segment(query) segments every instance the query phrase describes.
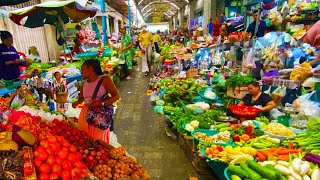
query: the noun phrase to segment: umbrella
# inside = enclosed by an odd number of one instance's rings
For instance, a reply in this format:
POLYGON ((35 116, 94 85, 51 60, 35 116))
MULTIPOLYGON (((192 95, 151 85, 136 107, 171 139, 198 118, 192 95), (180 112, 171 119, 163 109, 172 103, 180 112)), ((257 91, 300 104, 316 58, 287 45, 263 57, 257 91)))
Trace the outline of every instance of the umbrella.
POLYGON ((85 7, 81 5, 75 0, 69 0, 67 1, 50 1, 39 4, 32 6, 19 9, 10 12, 9 16, 12 21, 19 25, 22 25, 26 27, 33 28, 40 27, 46 24, 56 25, 59 21, 60 18, 65 24, 71 21, 74 23, 78 23, 85 19, 89 17, 94 17, 98 9, 85 7))

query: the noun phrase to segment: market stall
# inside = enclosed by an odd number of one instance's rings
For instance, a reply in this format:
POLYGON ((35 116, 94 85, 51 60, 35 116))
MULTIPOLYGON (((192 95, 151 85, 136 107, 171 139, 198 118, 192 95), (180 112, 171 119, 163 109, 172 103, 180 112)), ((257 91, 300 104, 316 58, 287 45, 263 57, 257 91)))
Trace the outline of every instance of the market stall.
MULTIPOLYGON (((262 37, 255 39, 250 39, 244 34, 238 33, 237 37, 229 37, 221 42, 209 36, 194 37, 188 46, 174 45, 162 47, 160 59, 162 63, 159 69, 150 80, 148 94, 155 113, 165 115, 165 129, 167 134, 177 139, 186 155, 192 162, 198 174, 205 177, 209 168, 219 179, 259 179, 263 178, 274 179, 319 179, 319 163, 314 160, 319 158, 319 150, 317 132, 319 125, 319 93, 318 64, 320 60, 317 47, 299 40, 303 35, 302 30, 296 29, 295 33, 271 32, 262 37), (259 91, 270 96, 271 100, 276 106, 263 117, 259 106, 236 106, 250 92, 248 86, 254 81, 258 82, 259 91)), ((271 12, 270 18, 277 12, 271 12)))

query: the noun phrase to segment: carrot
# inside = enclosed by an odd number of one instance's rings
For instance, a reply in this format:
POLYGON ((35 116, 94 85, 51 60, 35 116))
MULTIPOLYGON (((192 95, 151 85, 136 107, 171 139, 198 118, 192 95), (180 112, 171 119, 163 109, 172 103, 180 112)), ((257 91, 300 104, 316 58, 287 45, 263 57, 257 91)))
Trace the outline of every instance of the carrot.
POLYGON ((294 149, 294 142, 292 140, 289 145, 288 149, 294 149))
POLYGON ((274 156, 275 155, 278 155, 278 152, 286 148, 280 147, 279 148, 273 151, 274 156))
POLYGON ((279 155, 278 158, 278 160, 287 161, 291 160, 290 159, 288 155, 279 155))
POLYGON ((277 149, 275 148, 270 148, 269 151, 271 153, 272 153, 277 149))
POLYGON ((256 154, 257 158, 258 158, 262 161, 266 160, 267 158, 267 156, 266 156, 260 152, 258 150, 256 154))
POLYGON ((257 155, 256 159, 259 163, 260 162, 262 161, 260 157, 258 156, 257 155))
POLYGON ((291 149, 283 149, 285 150, 278 151, 278 155, 286 155, 295 153, 299 153, 299 150, 291 149))
POLYGON ((269 151, 257 150, 266 157, 267 157, 271 154, 270 153, 269 151))

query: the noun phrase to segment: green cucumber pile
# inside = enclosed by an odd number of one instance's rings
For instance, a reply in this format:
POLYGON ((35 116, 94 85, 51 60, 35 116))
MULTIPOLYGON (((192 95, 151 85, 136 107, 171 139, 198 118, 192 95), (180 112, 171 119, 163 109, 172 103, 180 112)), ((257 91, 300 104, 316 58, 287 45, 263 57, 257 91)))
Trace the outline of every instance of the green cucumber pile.
POLYGON ((280 173, 282 172, 280 172, 271 166, 273 168, 266 168, 257 163, 253 161, 248 161, 245 163, 241 163, 240 166, 234 165, 229 165, 228 168, 228 172, 230 173, 229 178, 230 176, 231 180, 240 180, 244 179, 259 180, 267 179, 280 180, 286 180, 287 178, 280 173))

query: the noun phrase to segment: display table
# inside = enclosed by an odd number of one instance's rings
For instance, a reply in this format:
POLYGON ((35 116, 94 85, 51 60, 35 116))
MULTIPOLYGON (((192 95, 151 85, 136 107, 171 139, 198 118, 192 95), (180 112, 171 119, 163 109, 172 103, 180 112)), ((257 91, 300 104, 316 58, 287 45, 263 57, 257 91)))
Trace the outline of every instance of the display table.
POLYGON ((2 96, 6 94, 10 94, 14 92, 16 89, 9 90, 5 87, 1 87, 3 88, 0 88, 0 96, 2 96))
POLYGON ((10 85, 11 87, 12 88, 5 87, 1 87, 0 90, 0 96, 2 96, 6 94, 10 94, 14 92, 15 90, 16 92, 16 87, 17 87, 23 83, 25 81, 21 80, 19 81, 17 81, 10 85))

